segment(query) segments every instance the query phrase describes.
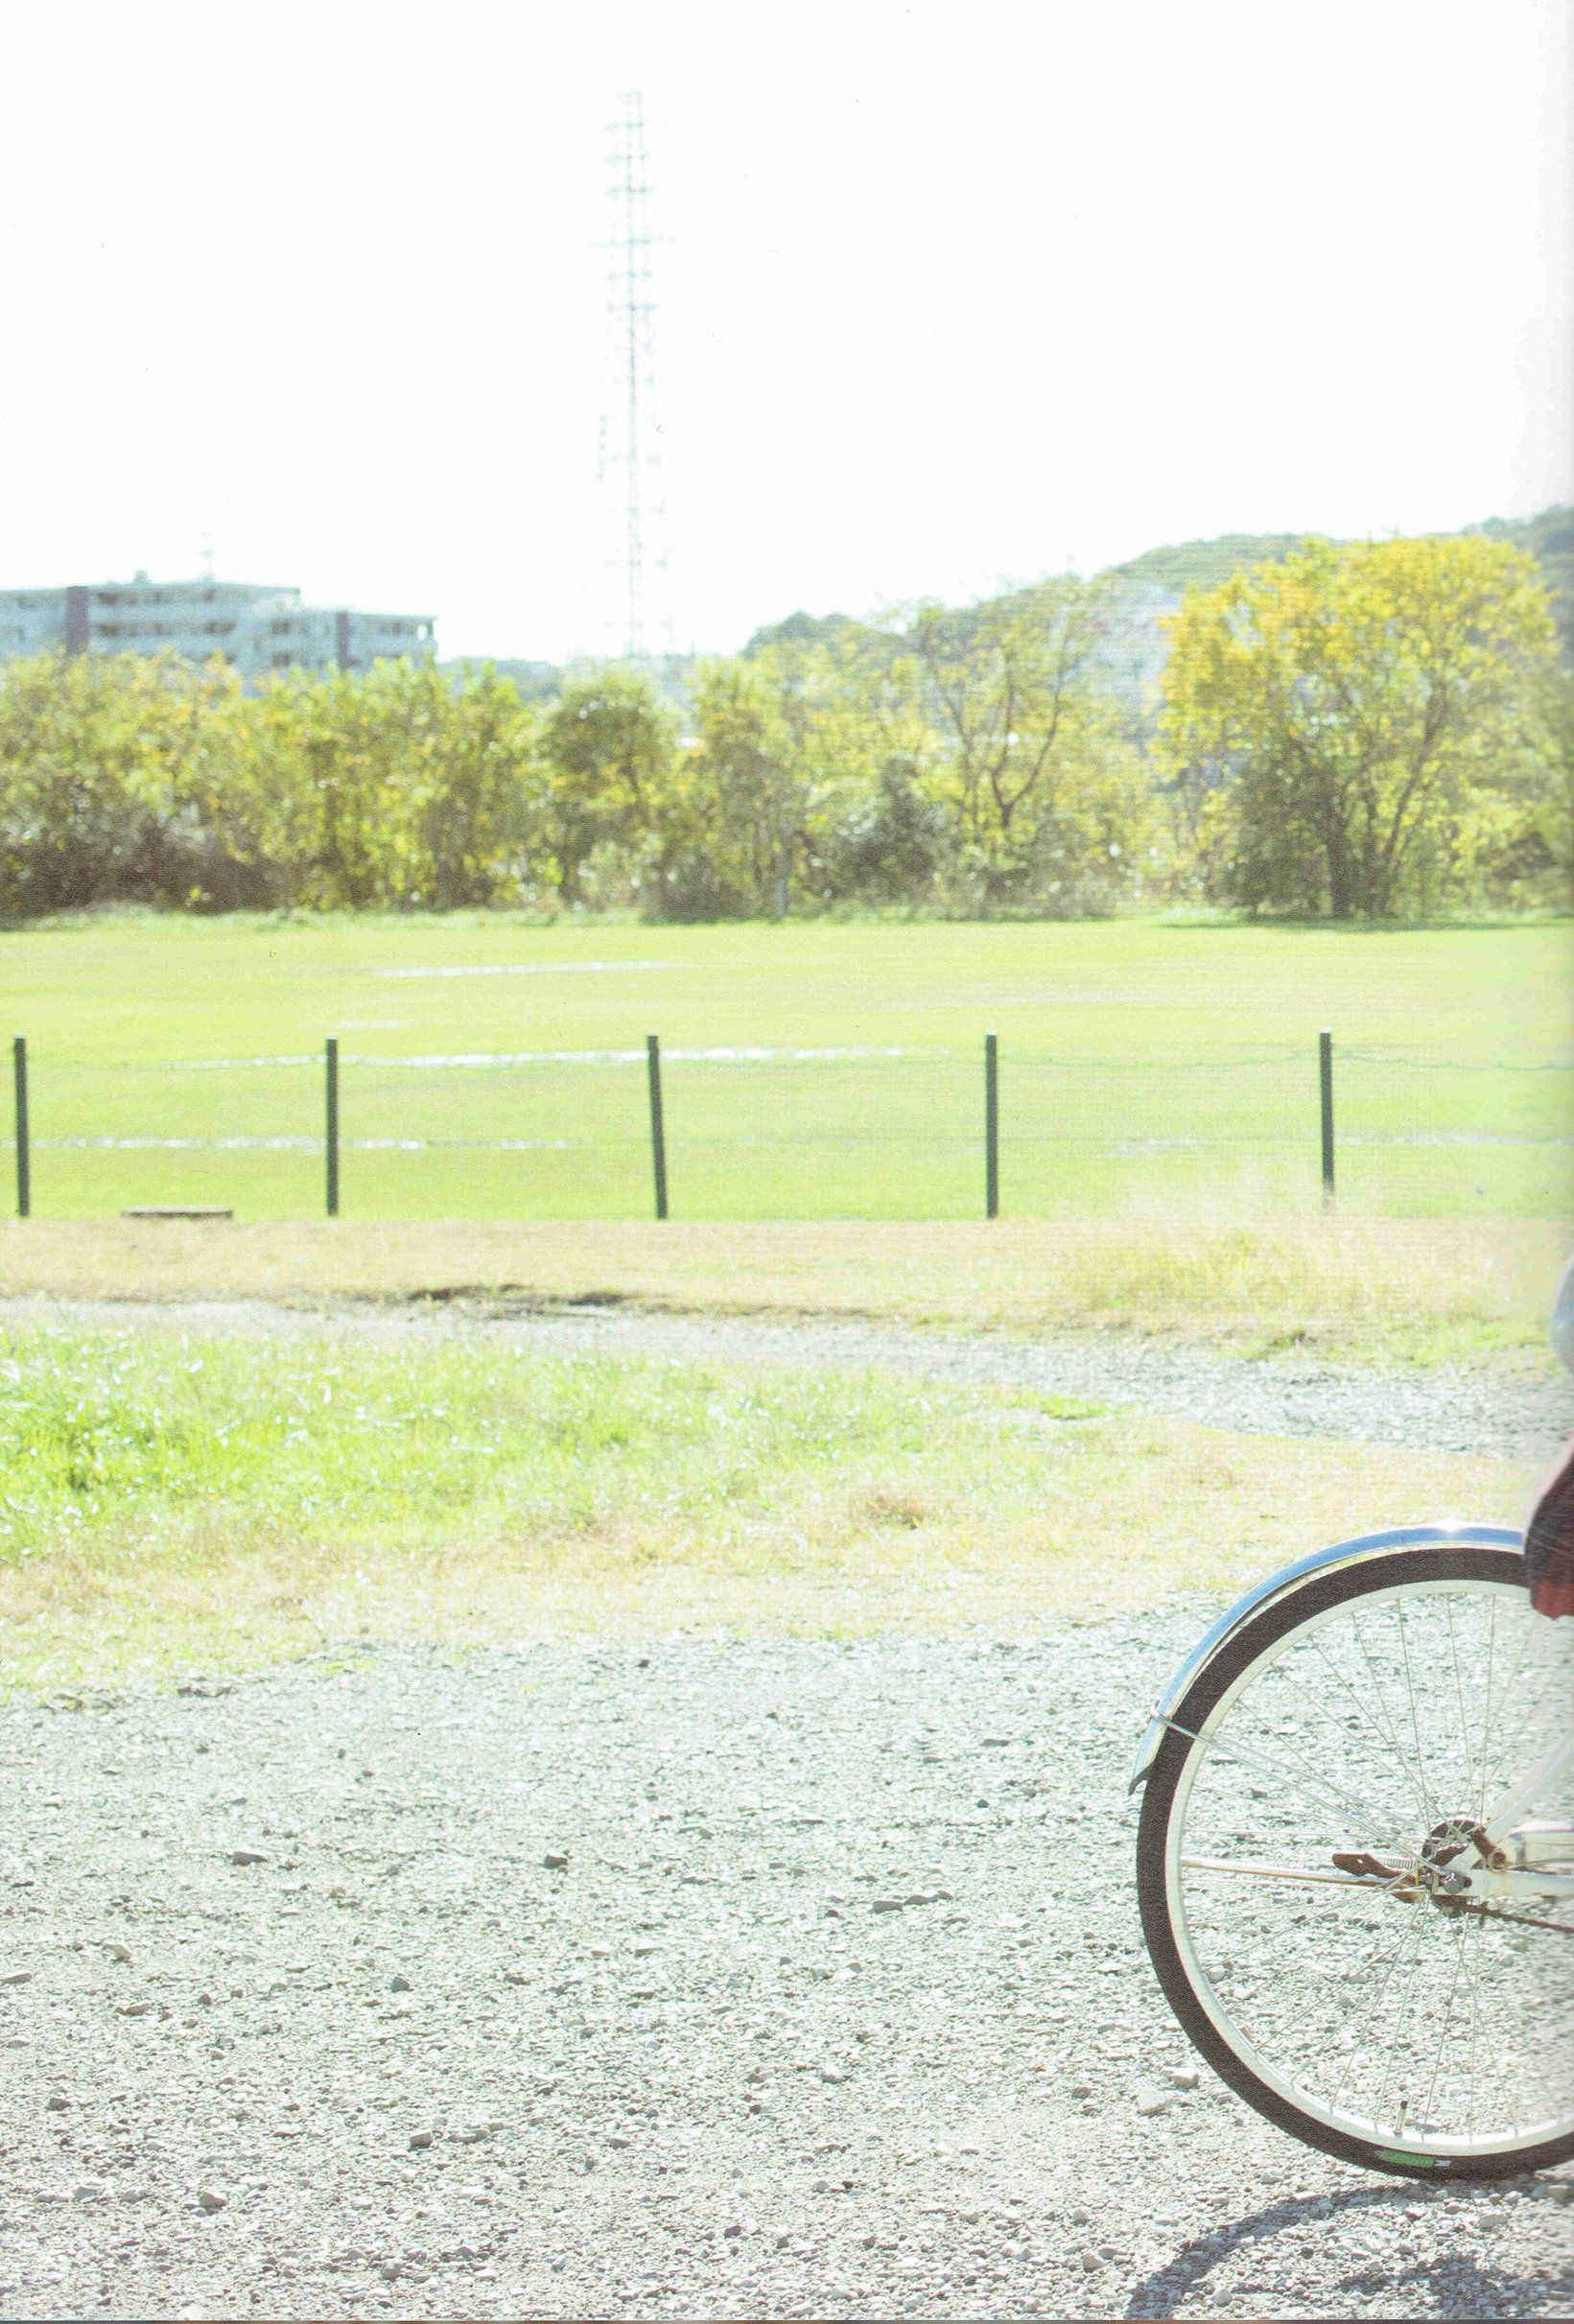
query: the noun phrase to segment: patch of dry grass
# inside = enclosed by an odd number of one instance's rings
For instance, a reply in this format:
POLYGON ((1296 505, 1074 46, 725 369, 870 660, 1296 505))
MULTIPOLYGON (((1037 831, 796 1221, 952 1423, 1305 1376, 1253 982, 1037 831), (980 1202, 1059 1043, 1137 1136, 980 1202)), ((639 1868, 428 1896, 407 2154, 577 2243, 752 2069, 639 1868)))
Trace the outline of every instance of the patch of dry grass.
POLYGON ((329 1524, 289 1535, 213 1519, 171 1528, 163 1549, 128 1539, 59 1545, 0 1572, 0 1637, 8 1684, 23 1691, 154 1681, 184 1670, 240 1668, 327 1647, 377 1640, 486 1646, 575 1632, 646 1634, 690 1630, 830 1635, 980 1628, 1003 1635, 1236 1588, 1316 1545, 1385 1525, 1462 1515, 1515 1520, 1534 1483, 1532 1470, 1497 1461, 1241 1436, 1157 1421, 1099 1421, 1046 1432, 1028 1460, 996 1435, 986 1448, 1000 1469, 994 1493, 957 1476, 949 1443, 904 1456, 883 1445, 833 1469, 783 1474, 771 1498, 717 1499, 710 1511, 673 1519, 633 1492, 576 1523, 547 1514, 534 1523, 509 1522, 478 1506, 435 1535, 369 1537, 329 1524))
POLYGON ((694 1312, 874 1317, 908 1325, 1023 1333, 1089 1327, 1136 1331, 1265 1354, 1304 1348, 1345 1360, 1506 1359, 1545 1364, 1545 1312, 1569 1236, 1565 1226, 1539 1220, 1332 1221, 1268 1227, 1206 1227, 1113 1221, 906 1224, 364 1223, 342 1221, 282 1225, 12 1221, 0 1230, 0 1295, 47 1294, 82 1299, 241 1297, 313 1303, 469 1295, 547 1303, 591 1298, 694 1312))

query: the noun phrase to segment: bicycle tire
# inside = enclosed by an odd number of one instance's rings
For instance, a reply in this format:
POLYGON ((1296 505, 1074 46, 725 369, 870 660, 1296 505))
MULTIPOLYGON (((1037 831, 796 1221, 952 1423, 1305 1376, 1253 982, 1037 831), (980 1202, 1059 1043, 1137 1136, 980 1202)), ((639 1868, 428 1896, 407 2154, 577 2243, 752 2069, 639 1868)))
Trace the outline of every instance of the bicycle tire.
POLYGON ((1169 1714, 1172 1722, 1148 1774, 1139 1819, 1137 1873, 1141 1922, 1149 1956, 1170 2007, 1189 2040, 1217 2076, 1261 2116, 1304 2144, 1369 2171, 1433 2180, 1485 2180, 1527 2174, 1574 2160, 1574 2129, 1520 2146, 1458 2156, 1418 2152, 1343 2130, 1303 2110, 1264 2079, 1233 2048, 1195 1988, 1172 1923, 1169 1868, 1170 1825, 1182 1781, 1193 1754, 1206 1751, 1196 1738, 1221 1702, 1269 1651, 1316 1617, 1366 1596, 1423 1583, 1510 1583, 1524 1591, 1523 1559, 1516 1549, 1431 1544, 1312 1576, 1249 1620, 1222 1645, 1169 1714))

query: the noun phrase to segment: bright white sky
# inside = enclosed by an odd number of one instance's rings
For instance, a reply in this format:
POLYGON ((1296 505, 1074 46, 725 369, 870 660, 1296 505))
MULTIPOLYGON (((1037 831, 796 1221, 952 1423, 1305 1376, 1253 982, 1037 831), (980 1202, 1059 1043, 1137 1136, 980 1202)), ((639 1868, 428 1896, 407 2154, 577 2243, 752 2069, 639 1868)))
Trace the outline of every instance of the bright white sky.
POLYGON ((1527 512, 1571 496, 1569 0, 804 0, 762 10, 697 0, 417 7, 399 0, 79 2, 8 13, 0 101, 0 586, 196 572, 206 531, 222 575, 301 584, 311 599, 435 613, 442 652, 550 657, 609 646, 621 598, 595 472, 604 358, 605 128, 626 87, 644 90, 651 151, 670 609, 676 644, 724 649, 797 606, 863 612, 927 593, 953 599, 1071 565, 1089 571, 1161 542, 1248 528, 1381 533, 1527 512))

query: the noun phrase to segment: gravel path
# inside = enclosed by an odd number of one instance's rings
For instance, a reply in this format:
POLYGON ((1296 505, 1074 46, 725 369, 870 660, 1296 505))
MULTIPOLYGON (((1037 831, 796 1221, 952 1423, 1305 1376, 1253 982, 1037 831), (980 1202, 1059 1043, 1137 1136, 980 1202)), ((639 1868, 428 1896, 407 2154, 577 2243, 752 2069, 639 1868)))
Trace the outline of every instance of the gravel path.
POLYGON ((1281 2139, 1203 2074, 1197 2089, 1139 1945, 1124 1779, 1147 1702, 1198 1626, 1196 1613, 1078 1627, 1014 1648, 975 1639, 543 1645, 458 1658, 407 1651, 338 1656, 225 1686, 0 1713, 0 2313, 9 2316, 1011 2316, 1539 2317, 1570 2312, 1574 2175, 1481 2194, 1370 2180, 1281 2139))
POLYGON ((1515 1379, 1452 1367, 1424 1371, 1375 1370, 1251 1360, 1103 1335, 1068 1335, 1029 1342, 993 1335, 960 1336, 853 1321, 780 1322, 585 1308, 550 1311, 460 1304, 316 1311, 250 1302, 190 1303, 69 1302, 30 1298, 0 1302, 0 1322, 59 1322, 289 1333, 330 1328, 381 1337, 416 1331, 503 1336, 554 1350, 656 1354, 685 1361, 812 1369, 880 1367, 927 1377, 1025 1387, 1130 1406, 1206 1425, 1256 1433, 1372 1443, 1522 1460, 1544 1460, 1574 1427, 1574 1386, 1562 1378, 1515 1379))

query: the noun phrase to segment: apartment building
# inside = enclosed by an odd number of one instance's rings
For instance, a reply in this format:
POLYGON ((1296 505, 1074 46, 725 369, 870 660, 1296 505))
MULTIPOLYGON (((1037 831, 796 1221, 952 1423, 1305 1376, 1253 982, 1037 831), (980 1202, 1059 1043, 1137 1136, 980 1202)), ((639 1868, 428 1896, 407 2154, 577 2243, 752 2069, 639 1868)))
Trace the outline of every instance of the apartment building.
POLYGON ((199 664, 220 653, 249 680, 293 668, 367 669, 377 659, 431 660, 436 651, 433 618, 306 605, 298 589, 229 582, 211 577, 158 583, 140 571, 128 582, 0 592, 0 661, 50 651, 153 654, 172 651, 199 664))

